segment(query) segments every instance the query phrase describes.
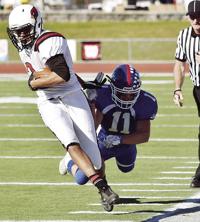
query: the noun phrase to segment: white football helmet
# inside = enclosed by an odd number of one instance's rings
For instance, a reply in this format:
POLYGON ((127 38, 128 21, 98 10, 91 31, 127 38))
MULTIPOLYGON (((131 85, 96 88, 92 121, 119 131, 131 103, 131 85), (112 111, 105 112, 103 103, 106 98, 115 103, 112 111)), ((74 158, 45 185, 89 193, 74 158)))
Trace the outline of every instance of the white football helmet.
POLYGON ((26 48, 30 48, 33 44, 37 37, 41 34, 42 30, 42 18, 40 13, 38 9, 34 6, 28 4, 24 4, 16 7, 12 10, 9 16, 9 26, 7 30, 9 37, 16 48, 20 51, 26 48))

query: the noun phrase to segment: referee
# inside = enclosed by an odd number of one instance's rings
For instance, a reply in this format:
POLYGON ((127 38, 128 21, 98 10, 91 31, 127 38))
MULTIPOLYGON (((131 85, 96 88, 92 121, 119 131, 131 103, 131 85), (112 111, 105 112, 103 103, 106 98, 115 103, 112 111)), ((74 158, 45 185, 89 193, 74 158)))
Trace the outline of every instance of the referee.
MULTIPOLYGON (((175 54, 175 59, 176 59, 174 67, 174 74, 175 88, 173 97, 174 103, 180 107, 183 105, 183 98, 182 87, 184 82, 185 74, 186 63, 190 64, 189 65, 189 69, 190 77, 192 81, 193 85, 193 96, 197 106, 199 118, 200 116, 200 0, 193 0, 189 2, 187 8, 187 12, 186 14, 190 23, 190 25, 188 28, 181 30, 177 39, 177 46, 175 54)), ((200 187, 200 125, 199 128, 199 135, 198 133, 199 144, 198 152, 199 158, 199 165, 197 168, 194 176, 191 183, 191 187, 200 187)))

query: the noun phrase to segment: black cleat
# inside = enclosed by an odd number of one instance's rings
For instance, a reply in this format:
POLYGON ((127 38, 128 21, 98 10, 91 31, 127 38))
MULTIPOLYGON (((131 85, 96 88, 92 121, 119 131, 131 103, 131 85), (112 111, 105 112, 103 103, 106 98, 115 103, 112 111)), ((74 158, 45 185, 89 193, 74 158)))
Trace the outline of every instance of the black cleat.
POLYGON ((200 188, 200 177, 194 176, 190 185, 192 188, 200 188))
POLYGON ((114 192, 112 190, 108 185, 107 187, 105 187, 100 191, 99 192, 101 196, 101 198, 102 204, 105 210, 109 212, 113 210, 113 205, 117 203, 119 200, 119 196, 114 192))

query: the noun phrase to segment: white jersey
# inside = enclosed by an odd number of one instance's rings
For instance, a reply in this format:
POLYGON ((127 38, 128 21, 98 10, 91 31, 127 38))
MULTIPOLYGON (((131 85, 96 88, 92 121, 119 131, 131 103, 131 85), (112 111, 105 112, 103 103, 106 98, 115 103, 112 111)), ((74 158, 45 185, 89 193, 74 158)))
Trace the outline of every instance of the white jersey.
POLYGON ((27 72, 29 76, 35 71, 40 71, 46 67, 46 63, 48 59, 54 56, 62 53, 64 57, 69 68, 70 74, 70 80, 66 82, 44 89, 41 89, 36 91, 41 101, 52 98, 56 98, 61 97, 68 93, 78 90, 82 87, 80 85, 73 70, 73 64, 70 52, 68 46, 67 41, 61 34, 54 32, 47 31, 43 31, 36 41, 31 49, 23 49, 19 54, 22 61, 26 68, 27 72))
POLYGON ((93 118, 91 111, 86 98, 76 77, 73 71, 72 60, 66 39, 61 34, 54 32, 44 31, 38 38, 30 50, 24 49, 19 53, 22 61, 26 68, 29 75, 30 75, 35 71, 40 71, 46 67, 47 60, 52 57, 59 54, 63 54, 70 71, 70 80, 66 82, 44 89, 38 90, 36 91, 39 97, 38 100, 38 108, 41 116, 45 124, 56 136, 66 149, 71 143, 79 143, 84 151, 88 156, 96 168, 97 169, 101 169, 102 163, 100 152, 98 148, 93 118))

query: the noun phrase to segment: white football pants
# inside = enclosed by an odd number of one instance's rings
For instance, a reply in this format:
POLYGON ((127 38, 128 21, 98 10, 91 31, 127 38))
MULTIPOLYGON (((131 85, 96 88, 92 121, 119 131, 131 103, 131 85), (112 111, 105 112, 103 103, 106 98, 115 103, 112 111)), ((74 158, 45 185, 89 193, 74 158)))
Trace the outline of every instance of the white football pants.
POLYGON ((68 93, 60 98, 56 98, 54 99, 48 100, 38 103, 38 108, 43 120, 45 124, 56 136, 61 143, 66 147, 71 143, 79 143, 81 147, 84 151, 89 157, 93 164, 96 169, 100 169, 102 165, 101 157, 99 149, 97 144, 95 128, 93 118, 89 105, 85 96, 82 91, 78 90, 78 91, 68 93))

